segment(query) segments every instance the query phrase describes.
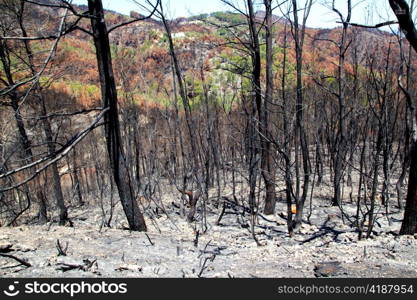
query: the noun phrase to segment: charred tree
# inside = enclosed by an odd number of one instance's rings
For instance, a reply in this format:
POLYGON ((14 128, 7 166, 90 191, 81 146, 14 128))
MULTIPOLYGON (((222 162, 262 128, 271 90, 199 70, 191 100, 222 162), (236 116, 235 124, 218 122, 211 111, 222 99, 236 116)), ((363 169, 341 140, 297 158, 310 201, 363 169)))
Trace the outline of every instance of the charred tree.
MULTIPOLYGON (((410 138, 410 166, 408 188, 406 205, 404 218, 401 229, 400 234, 405 235, 411 235, 417 233, 417 143, 416 128, 412 128, 413 134, 410 138)), ((389 3, 398 20, 401 30, 415 51, 417 51, 417 31, 414 24, 409 6, 405 0, 389 0, 389 3)), ((414 107, 413 99, 405 88, 402 88, 406 96, 407 100, 409 106, 414 107)), ((417 117, 414 112, 413 116, 414 120, 413 124, 416 126, 417 117)))
MULTIPOLYGON (((194 165, 192 169, 192 173, 199 193, 203 190, 199 174, 198 173, 200 169, 200 161, 198 153, 198 140, 194 128, 194 123, 186 85, 185 83, 173 40, 170 25, 164 14, 162 0, 159 4, 159 14, 164 26, 168 40, 169 52, 172 59, 173 69, 178 85, 179 92, 185 112, 185 117, 190 139, 191 151, 191 159, 194 165)), ((196 206, 198 202, 198 198, 194 197, 190 204, 191 208, 187 218, 189 222, 193 221, 196 210, 196 206)))
POLYGON ((296 80, 297 84, 296 91, 296 122, 295 126, 296 144, 295 148, 296 162, 297 185, 296 190, 296 203, 297 211, 291 227, 295 229, 301 225, 302 221, 305 202, 307 198, 310 182, 310 174, 311 170, 308 145, 308 139, 305 127, 304 87, 303 80, 303 52, 306 28, 306 24, 312 5, 312 1, 307 1, 304 8, 304 12, 302 22, 299 21, 299 10, 297 0, 292 0, 293 20, 292 25, 292 31, 295 43, 296 61, 296 80), (304 177, 304 180, 302 188, 302 193, 299 193, 300 189, 299 166, 299 149, 301 149, 301 153, 304 177))
POLYGON ((108 30, 105 22, 103 6, 101 0, 89 0, 88 4, 95 47, 101 88, 103 106, 110 109, 105 116, 105 133, 108 153, 113 177, 117 187, 119 196, 131 230, 136 231, 146 231, 147 229, 144 217, 135 198, 134 191, 132 186, 128 168, 123 151, 120 128, 117 93, 113 70, 108 30))
POLYGON ((273 31, 272 12, 273 14, 272 0, 264 0, 264 4, 266 12, 265 31, 266 35, 266 91, 261 114, 263 114, 262 119, 261 132, 262 154, 262 175, 264 180, 266 192, 264 213, 267 215, 272 215, 275 211, 276 202, 275 179, 275 161, 273 155, 271 126, 269 120, 269 108, 273 101, 274 80, 273 67, 273 31))

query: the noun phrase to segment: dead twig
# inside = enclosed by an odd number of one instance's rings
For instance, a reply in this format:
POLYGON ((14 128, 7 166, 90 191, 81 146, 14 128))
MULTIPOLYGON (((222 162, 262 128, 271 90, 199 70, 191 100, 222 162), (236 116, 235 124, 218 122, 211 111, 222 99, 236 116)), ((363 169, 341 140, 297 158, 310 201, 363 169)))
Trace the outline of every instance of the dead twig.
POLYGON ((202 254, 206 253, 207 249, 210 245, 210 244, 212 241, 211 239, 205 246, 203 250, 200 250, 200 255, 197 257, 201 257, 202 254))
POLYGON ((153 241, 152 243, 152 241, 146 232, 145 235, 152 246, 156 245, 154 243, 153 241))
POLYGON ((67 252, 69 243, 67 241, 65 248, 62 248, 62 244, 61 246, 59 239, 57 239, 56 247, 58 251, 58 256, 67 256, 67 252))
POLYGON ((217 255, 215 253, 213 256, 207 257, 205 258, 201 269, 198 275, 198 276, 200 279, 203 273, 207 268, 206 264, 207 264, 208 261, 213 262, 215 259, 217 255))
POLYGON ((200 233, 197 229, 196 234, 194 241, 194 247, 198 247, 199 237, 200 233))

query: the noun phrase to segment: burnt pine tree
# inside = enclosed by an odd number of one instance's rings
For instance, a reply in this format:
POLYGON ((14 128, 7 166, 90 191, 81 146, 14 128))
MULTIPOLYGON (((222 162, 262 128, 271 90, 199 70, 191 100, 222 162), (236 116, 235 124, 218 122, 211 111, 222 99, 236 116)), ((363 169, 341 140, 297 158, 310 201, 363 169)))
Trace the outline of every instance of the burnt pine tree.
MULTIPOLYGON (((18 25, 17 30, 21 32, 22 37, 21 46, 24 54, 19 57, 27 68, 29 74, 36 78, 39 71, 34 58, 35 54, 31 43, 28 37, 28 32, 25 23, 26 0, 21 0, 15 2, 3 3, 3 8, 8 7, 8 11, 13 11, 14 17, 18 25)), ((20 114, 20 110, 21 100, 16 89, 12 88, 9 94, 14 112, 22 146, 23 145, 24 161, 29 162, 34 158, 30 141, 25 128, 24 122, 20 114)), ((59 212, 59 225, 65 225, 68 220, 68 212, 65 203, 57 163, 51 164, 51 180, 53 192, 59 212)), ((47 116, 47 110, 42 86, 38 82, 31 87, 34 103, 39 111, 43 116, 47 116)), ((56 153, 56 149, 54 141, 52 126, 48 118, 42 118, 42 125, 44 132, 47 149, 48 154, 52 156, 56 153)), ((2 42, 1 59, 6 72, 8 80, 8 84, 13 86, 13 73, 10 69, 9 53, 6 59, 6 43, 2 42)), ((44 199, 42 192, 37 192, 37 198, 39 199, 40 211, 39 217, 41 222, 46 222, 46 209, 44 199)), ((35 185, 39 185, 39 180, 37 177, 35 185)), ((56 51, 53 48, 52 52, 56 51)))
POLYGON ((295 217, 292 223, 292 228, 290 228, 290 235, 292 231, 300 227, 302 223, 305 202, 307 198, 310 181, 310 174, 311 170, 308 145, 309 145, 308 139, 305 127, 305 110, 303 75, 303 56, 306 27, 306 23, 310 13, 313 2, 309 0, 305 2, 304 11, 302 20, 299 20, 299 8, 296 0, 292 0, 293 20, 291 23, 291 29, 295 44, 296 62, 296 119, 295 130, 296 140, 295 153, 296 159, 295 163, 296 173, 296 205, 297 209, 295 217), (304 180, 301 195, 300 192, 300 187, 299 154, 299 149, 301 148, 302 161, 304 176, 304 180))
POLYGON ((272 0, 264 0, 264 4, 266 13, 265 31, 266 41, 266 90, 261 113, 262 115, 261 135, 262 151, 262 175, 264 179, 266 192, 264 213, 268 215, 274 214, 276 203, 275 178, 275 166, 272 148, 272 142, 271 125, 269 121, 269 107, 273 100, 273 94, 274 86, 273 82, 274 78, 273 69, 273 23, 272 19, 273 5, 272 0))
POLYGON ((187 126, 191 143, 191 158, 194 164, 193 169, 193 176, 197 185, 197 190, 195 193, 188 191, 180 190, 181 193, 188 196, 189 198, 190 209, 187 218, 188 222, 192 222, 197 211, 197 205, 203 189, 198 172, 200 168, 200 162, 198 154, 198 140, 194 128, 195 125, 193 121, 192 111, 188 95, 186 86, 176 51, 170 25, 165 15, 162 1, 160 1, 158 13, 163 23, 167 38, 168 39, 169 51, 172 61, 172 65, 178 84, 180 97, 184 106, 185 116, 187 126))
POLYGON ((338 105, 338 131, 335 136, 333 151, 334 173, 333 181, 334 185, 334 194, 332 202, 333 206, 341 206, 342 183, 346 166, 346 158, 348 151, 348 145, 346 127, 345 123, 347 114, 346 109, 346 73, 345 64, 346 54, 352 42, 348 38, 348 29, 352 14, 352 7, 351 0, 347 0, 347 15, 345 19, 342 14, 335 6, 335 1, 333 0, 332 9, 339 17, 343 25, 340 40, 337 44, 339 55, 338 54, 337 79, 337 90, 336 94, 338 105))
POLYGON ((89 0, 88 5, 91 18, 91 24, 96 52, 101 89, 103 106, 109 109, 105 117, 105 131, 107 147, 113 177, 117 187, 119 196, 131 230, 136 231, 146 231, 147 229, 143 215, 136 201, 127 166, 125 161, 121 137, 119 117, 117 92, 113 70, 111 53, 109 39, 109 33, 105 22, 103 6, 101 0, 89 0))
MULTIPOLYGON (((402 235, 411 235, 417 233, 417 138, 414 129, 414 134, 411 138, 410 145, 410 158, 411 162, 410 165, 408 189, 405 214, 400 233, 402 235)), ((417 31, 414 25, 409 5, 405 0, 389 0, 389 3, 397 18, 401 29, 415 51, 417 51, 417 31)), ((412 100, 406 89, 403 89, 410 105, 412 100)), ((413 118, 417 119, 415 114, 413 118)), ((416 122, 414 122, 415 127, 416 122)))
MULTIPOLYGON (((20 158, 23 162, 28 163, 32 162, 34 157, 32 149, 32 142, 29 137, 23 116, 22 118, 20 103, 21 98, 16 90, 10 87, 15 86, 17 77, 16 79, 14 75, 18 72, 13 72, 12 59, 11 57, 14 50, 4 39, 0 43, 0 60, 4 78, 3 83, 11 89, 7 96, 10 101, 2 102, 2 105, 10 106, 13 110, 20 146, 19 151, 20 158)), ((26 196, 29 204, 31 200, 32 194, 35 194, 35 199, 39 204, 39 212, 38 217, 40 223, 46 223, 47 219, 47 209, 45 201, 45 197, 37 177, 33 187, 24 186, 26 196)), ((4 1, 1 6, 5 15, 10 14, 16 19, 21 31, 23 35, 26 34, 24 23, 24 14, 25 2, 10 2, 4 1)), ((0 26, 4 35, 7 31, 7 23, 10 27, 10 22, 0 24, 0 26)), ((26 46, 26 49, 29 49, 29 42, 25 41, 24 45, 20 45, 20 47, 26 46)), ((8 30, 18 30, 17 28, 8 28, 8 30)), ((19 47, 19 43, 15 42, 15 47, 19 47)), ((28 58, 21 57, 22 61, 28 58)))
POLYGON ((261 112, 262 108, 261 71, 261 60, 260 43, 258 33, 258 29, 256 25, 256 18, 252 0, 247 0, 248 14, 248 23, 250 34, 250 44, 252 68, 251 70, 252 90, 252 96, 251 103, 252 113, 250 117, 250 125, 249 132, 250 146, 249 181, 250 186, 249 203, 252 214, 256 214, 256 186, 259 170, 259 164, 261 152, 259 141, 260 141, 258 133, 260 132, 260 128, 259 124, 263 124, 261 112))

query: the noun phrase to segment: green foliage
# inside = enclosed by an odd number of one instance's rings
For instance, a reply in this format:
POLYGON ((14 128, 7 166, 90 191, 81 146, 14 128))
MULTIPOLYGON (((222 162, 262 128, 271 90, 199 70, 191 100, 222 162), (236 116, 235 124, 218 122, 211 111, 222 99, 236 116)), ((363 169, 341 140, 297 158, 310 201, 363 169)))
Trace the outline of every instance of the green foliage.
POLYGON ((165 44, 168 43, 168 37, 167 33, 163 33, 161 40, 160 39, 161 44, 165 44))
POLYGON ((327 77, 326 80, 326 82, 330 87, 337 88, 337 81, 336 77, 327 77))
POLYGON ((239 55, 239 53, 233 52, 232 54, 226 53, 221 53, 220 56, 222 62, 219 67, 224 68, 235 74, 242 75, 248 74, 250 70, 250 57, 246 56, 239 55))
POLYGON ((202 13, 204 14, 201 14, 189 17, 189 21, 204 20, 206 20, 209 16, 210 15, 206 13, 202 13))
POLYGON ((63 40, 59 45, 60 49, 65 52, 68 53, 76 53, 78 57, 86 59, 94 59, 94 46, 90 43, 88 43, 88 48, 86 49, 83 48, 73 44, 70 40, 63 40))
POLYGON ((148 31, 148 39, 151 40, 155 40, 159 38, 160 36, 160 32, 157 30, 152 29, 148 31))
POLYGON ((188 38, 189 38, 193 40, 198 40, 204 37, 205 35, 206 37, 206 33, 199 32, 195 32, 191 31, 189 32, 185 32, 185 37, 188 38))
POLYGON ((228 32, 229 33, 227 29, 223 28, 221 28, 219 29, 215 32, 219 35, 217 36, 224 37, 228 36, 228 32))
POLYGON ((149 40, 145 40, 140 46, 140 50, 142 53, 146 53, 151 49, 154 44, 153 41, 149 40))
POLYGON ((99 87, 95 85, 87 84, 77 81, 66 81, 66 83, 70 89, 72 93, 76 96, 78 96, 82 94, 82 93, 86 93, 87 95, 92 96, 97 95, 97 93, 100 93, 100 89, 99 87))
POLYGON ((210 15, 210 16, 222 22, 224 22, 233 25, 238 25, 243 23, 244 22, 244 18, 241 14, 237 13, 229 12, 215 12, 210 15))

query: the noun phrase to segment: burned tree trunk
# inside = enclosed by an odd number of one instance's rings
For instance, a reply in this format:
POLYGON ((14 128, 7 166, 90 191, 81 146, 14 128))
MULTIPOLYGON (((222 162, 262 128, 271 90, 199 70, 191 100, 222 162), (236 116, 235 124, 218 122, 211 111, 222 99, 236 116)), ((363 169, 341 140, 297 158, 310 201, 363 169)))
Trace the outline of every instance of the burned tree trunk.
POLYGON ((258 124, 263 124, 262 105, 261 74, 261 60, 260 45, 257 27, 255 21, 255 14, 252 0, 248 0, 247 2, 249 14, 248 20, 250 33, 252 69, 251 76, 252 84, 251 113, 249 123, 250 158, 249 169, 249 182, 250 186, 249 203, 253 215, 257 214, 256 193, 255 195, 256 187, 256 183, 259 171, 261 156, 260 132, 261 128, 258 124))
MULTIPOLYGON (((22 117, 21 110, 19 104, 19 97, 17 91, 11 91, 7 96, 11 99, 9 104, 13 109, 16 126, 18 130, 18 136, 20 145, 19 154, 21 160, 27 162, 31 162, 33 158, 33 155, 31 147, 31 142, 29 139, 24 121, 22 117)), ((31 192, 35 193, 38 199, 36 199, 39 204, 39 213, 38 215, 40 223, 46 223, 47 219, 47 210, 45 205, 45 201, 43 201, 42 188, 41 190, 39 182, 37 179, 35 187, 36 191, 30 191, 29 187, 27 186, 24 187, 28 203, 31 203, 31 192)), ((11 70, 10 61, 6 44, 3 40, 0 44, 0 60, 2 64, 3 70, 9 86, 13 86, 15 84, 11 70)))
MULTIPOLYGON (((53 163, 51 167, 51 178, 54 197, 55 197, 59 212, 59 224, 63 226, 67 223, 68 219, 68 210, 65 205, 65 201, 62 189, 60 176, 57 163, 53 163)), ((56 151, 55 142, 54 142, 52 129, 50 121, 46 117, 42 122, 44 132, 47 145, 48 153, 51 155, 55 155, 56 151)), ((39 93, 38 97, 40 101, 39 105, 40 105, 43 117, 47 115, 45 100, 39 93)))
MULTIPOLYGON (((185 117, 190 139, 191 151, 191 158, 194 165, 192 169, 194 178, 197 185, 198 192, 202 192, 203 190, 199 174, 198 173, 200 169, 200 161, 198 153, 198 142, 197 137, 195 133, 194 127, 195 125, 193 119, 190 102, 189 101, 187 90, 182 73, 180 65, 175 48, 170 26, 165 16, 162 1, 159 4, 159 14, 164 26, 167 35, 169 47, 169 52, 172 59, 173 68, 178 84, 179 92, 184 108, 185 113, 185 117)), ((190 223, 193 219, 196 212, 196 206, 199 198, 195 198, 192 202, 192 206, 187 218, 190 223)))
MULTIPOLYGON (((411 138, 410 142, 411 146, 410 155, 411 159, 409 177, 407 199, 404 218, 400 234, 405 235, 417 233, 417 140, 415 128, 414 129, 414 134, 411 138)), ((390 5, 398 19, 400 27, 409 42, 416 52, 417 50, 417 31, 414 24, 409 6, 405 0, 389 0, 390 5)), ((414 104, 408 91, 403 88, 403 92, 405 93, 407 99, 408 105, 414 108, 414 104)), ((414 125, 415 127, 417 117, 414 113, 413 117, 414 119, 414 125)))
POLYGON ((119 196, 131 230, 136 231, 146 231, 147 229, 143 215, 135 198, 128 169, 126 163, 123 152, 120 129, 117 94, 113 70, 110 46, 108 32, 104 17, 103 5, 101 0, 89 0, 88 3, 95 46, 99 72, 103 106, 109 109, 105 117, 105 130, 107 149, 114 180, 118 189, 119 196))
MULTIPOLYGON (((16 90, 12 90, 9 94, 19 134, 19 138, 22 148, 20 152, 23 162, 31 162, 34 158, 31 146, 31 142, 27 134, 24 121, 22 117, 20 103, 21 99, 16 90)), ((54 163, 51 170, 52 180, 52 185, 57 205, 59 209, 59 221, 60 225, 65 225, 68 219, 67 210, 62 192, 61 184, 57 165, 54 163)), ((42 190, 39 178, 36 177, 34 187, 37 191, 32 191, 36 196, 39 207, 39 211, 38 215, 40 223, 47 222, 47 211, 45 197, 42 190)), ((12 86, 15 84, 11 70, 10 52, 7 47, 6 43, 2 41, 0 48, 0 54, 1 60, 6 76, 8 84, 12 86)), ((23 39, 22 46, 25 55, 21 58, 27 66, 32 76, 37 76, 36 64, 34 60, 34 54, 29 40, 23 39)), ((26 28, 24 24, 25 6, 26 2, 22 0, 9 9, 12 9, 23 38, 27 38, 28 36, 26 28)), ((55 148, 51 126, 48 118, 44 117, 42 120, 49 155, 55 155, 55 148)), ((34 85, 35 97, 39 99, 38 108, 43 116, 47 115, 45 103, 42 94, 42 90, 39 84, 34 85)), ((25 189, 28 199, 30 204, 29 188, 25 185, 25 189)))
MULTIPOLYGON (((304 176, 303 189, 301 196, 298 192, 296 201, 297 211, 293 223, 293 228, 295 229, 301 226, 305 202, 307 198, 310 181, 310 174, 311 170, 310 163, 307 134, 305 129, 304 102, 304 87, 302 75, 303 71, 303 46, 304 46, 306 22, 309 15, 312 4, 312 1, 307 1, 304 8, 305 12, 303 18, 302 23, 299 22, 297 0, 292 0, 293 15, 294 21, 292 24, 292 28, 296 52, 296 75, 297 79, 296 98, 296 120, 295 129, 296 141, 297 141, 295 149, 296 161, 296 172, 298 176, 298 149, 301 148, 302 160, 304 176)), ((299 190, 300 180, 297 175, 297 190, 299 190)))
POLYGON ((411 164, 410 169, 408 189, 406 206, 404 219, 402 225, 401 229, 400 234, 405 235, 411 235, 417 233, 417 148, 415 140, 412 145, 412 148, 410 152, 411 158, 411 164))
POLYGON ((269 123, 269 104, 272 103, 273 97, 273 45, 272 26, 273 28, 272 19, 272 0, 264 0, 264 4, 266 9, 266 74, 266 91, 262 111, 263 116, 262 121, 261 137, 262 149, 262 174, 265 184, 266 193, 264 214, 271 215, 275 212, 276 201, 275 180, 275 167, 271 139, 272 141, 271 127, 269 123))
POLYGON ((338 47, 339 52, 338 59, 337 75, 336 76, 338 85, 337 89, 338 111, 338 131, 335 138, 333 153, 334 172, 333 181, 334 195, 332 201, 332 206, 340 206, 342 198, 342 187, 346 164, 345 162, 348 150, 345 120, 346 118, 346 73, 345 67, 346 53, 351 43, 347 38, 349 23, 351 19, 352 9, 351 0, 347 0, 347 8, 348 14, 345 20, 339 11, 335 7, 335 3, 333 0, 333 9, 339 16, 343 25, 341 37, 338 47))

